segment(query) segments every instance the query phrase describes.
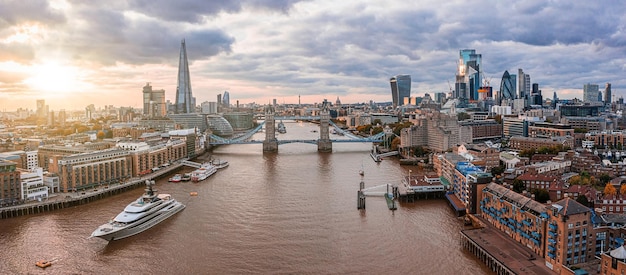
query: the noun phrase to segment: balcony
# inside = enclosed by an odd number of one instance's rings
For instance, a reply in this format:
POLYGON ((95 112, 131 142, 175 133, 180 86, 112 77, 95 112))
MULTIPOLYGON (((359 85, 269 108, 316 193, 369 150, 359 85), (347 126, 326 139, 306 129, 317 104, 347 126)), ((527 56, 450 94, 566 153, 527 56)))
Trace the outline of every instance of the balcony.
POLYGON ((558 227, 556 224, 554 224, 550 223, 549 225, 549 229, 552 231, 557 231, 558 227))

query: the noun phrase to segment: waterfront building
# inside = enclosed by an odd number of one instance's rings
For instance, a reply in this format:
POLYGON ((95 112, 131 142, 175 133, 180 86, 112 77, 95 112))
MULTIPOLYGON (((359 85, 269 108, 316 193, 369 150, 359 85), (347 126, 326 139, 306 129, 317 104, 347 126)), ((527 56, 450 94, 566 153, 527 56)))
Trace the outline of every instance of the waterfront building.
POLYGON ((217 135, 218 136, 225 137, 232 136, 234 133, 233 127, 231 125, 225 118, 219 115, 207 115, 206 117, 209 130, 211 130, 213 134, 217 135))
POLYGON ((49 192, 49 187, 44 184, 43 175, 43 168, 36 168, 31 170, 21 169, 17 168, 20 173, 21 197, 21 201, 26 201, 47 199, 49 192))
POLYGON ((51 158, 49 167, 49 171, 58 175, 59 177, 61 192, 66 192, 77 191, 98 186, 117 182, 121 182, 132 176, 131 163, 132 161, 128 152, 117 148, 102 150, 63 156, 56 155, 51 158))
POLYGON ((449 115, 437 112, 432 112, 424 115, 420 116, 413 121, 415 125, 401 130, 399 150, 401 151, 408 152, 409 148, 417 146, 425 146, 435 152, 443 152, 453 148, 458 144, 465 143, 472 143, 472 132, 470 126, 460 126, 455 115, 449 115))
POLYGON ((15 163, 6 161, 0 161, 0 205, 10 204, 16 202, 20 200, 22 196, 22 190, 20 182, 20 173, 17 169, 17 165, 15 163))
POLYGON ((208 127, 205 115, 200 114, 196 113, 187 113, 185 114, 169 114, 168 117, 176 123, 178 129, 184 129, 197 128, 200 132, 204 132, 208 127))
POLYGON ((192 158, 197 156, 204 152, 205 149, 206 137, 205 135, 200 133, 195 129, 185 129, 170 131, 168 133, 170 139, 179 139, 185 142, 186 150, 188 158, 192 158))
POLYGON ((64 156, 67 156, 92 152, 96 150, 101 150, 110 148, 113 146, 111 143, 103 142, 97 142, 99 143, 82 144, 74 146, 47 145, 39 147, 37 152, 38 156, 38 167, 44 168, 44 171, 51 171, 50 166, 54 160, 64 156))
POLYGON ((143 89, 143 115, 150 118, 159 117, 165 117, 166 113, 165 96, 165 90, 161 89, 162 90, 153 90, 151 84, 147 82, 143 89))
POLYGON ((599 95, 601 95, 599 91, 599 86, 596 84, 592 84, 588 83, 583 85, 583 102, 586 103, 595 103, 599 102, 599 95))
POLYGON ((183 38, 181 45, 179 59, 178 78, 176 94, 175 113, 180 114, 192 113, 195 112, 195 106, 192 101, 192 92, 190 80, 190 74, 188 64, 187 54, 186 49, 185 41, 183 38))
POLYGON ((152 169, 159 169, 161 166, 169 164, 187 157, 187 145, 184 140, 176 139, 171 139, 166 142, 161 142, 151 145, 146 142, 133 141, 125 142, 119 142, 116 147, 129 152, 132 160, 132 176, 134 177, 143 175, 152 172, 152 169))
POLYGON ((535 253, 542 257, 546 257, 546 236, 545 227, 549 220, 549 212, 548 207, 534 200, 496 183, 489 183, 482 191, 482 198, 480 202, 480 212, 485 220, 514 240, 528 247, 535 253))
POLYGON ((616 248, 605 252, 601 254, 601 269, 600 274, 617 275, 624 274, 626 271, 626 245, 621 245, 616 248))
POLYGON ((404 105, 404 98, 410 98, 411 86, 411 75, 397 75, 390 78, 390 82, 392 97, 392 102, 393 110, 399 106, 404 105))
POLYGON ((17 164, 17 168, 25 169, 29 170, 34 169, 38 167, 38 158, 37 151, 32 151, 34 150, 28 151, 19 150, 17 151, 12 151, 0 153, 0 160, 11 161, 17 164))
POLYGON ((548 212, 550 217, 547 228, 548 233, 542 236, 547 236, 547 250, 546 265, 554 271, 558 273, 565 272, 566 267, 571 270, 571 267, 579 265, 591 261, 595 258, 596 241, 594 237, 594 232, 593 225, 591 221, 592 214, 589 208, 568 197, 556 202, 551 205, 548 212))
POLYGON ((230 112, 223 114, 224 119, 226 119, 231 126, 234 131, 248 130, 254 127, 253 118, 253 112, 230 112))

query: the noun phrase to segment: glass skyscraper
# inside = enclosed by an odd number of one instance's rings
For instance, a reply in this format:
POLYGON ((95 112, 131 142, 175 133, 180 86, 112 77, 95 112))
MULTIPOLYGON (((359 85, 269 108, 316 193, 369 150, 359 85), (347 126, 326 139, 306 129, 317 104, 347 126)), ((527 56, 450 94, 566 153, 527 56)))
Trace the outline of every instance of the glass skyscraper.
POLYGON ((511 76, 508 71, 505 71, 502 77, 500 87, 500 100, 513 99, 515 99, 516 95, 515 80, 511 76))
POLYGON ((480 73, 480 70, 482 55, 476 53, 475 49, 464 49, 459 51, 459 58, 458 71, 456 77, 455 90, 455 94, 457 98, 473 100, 478 100, 479 98, 478 92, 482 84, 482 77, 480 73))
POLYGON ((181 43, 181 46, 179 59, 178 78, 177 88, 176 92, 175 113, 181 114, 186 113, 195 113, 195 103, 193 102, 188 63, 187 55, 186 51, 185 40, 183 39, 181 43))
POLYGON ((410 75, 397 75, 390 78, 391 91, 392 95, 392 99, 393 109, 404 104, 404 98, 410 98, 411 83, 411 79, 410 75))

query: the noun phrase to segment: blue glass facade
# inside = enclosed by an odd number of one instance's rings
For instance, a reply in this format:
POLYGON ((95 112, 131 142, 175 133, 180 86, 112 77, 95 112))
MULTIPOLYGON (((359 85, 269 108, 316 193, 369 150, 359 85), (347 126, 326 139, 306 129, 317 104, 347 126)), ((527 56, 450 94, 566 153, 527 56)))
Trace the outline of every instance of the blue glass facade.
POLYGON ((411 83, 411 79, 410 75, 398 75, 390 78, 390 82, 392 97, 393 108, 404 105, 405 98, 410 98, 411 83))
POLYGON ((500 97, 502 100, 507 99, 514 99, 516 95, 515 82, 515 81, 511 76, 508 71, 505 71, 502 77, 502 78, 500 86, 500 97))
POLYGON ((192 99, 192 92, 191 88, 189 70, 185 43, 182 39, 179 59, 178 78, 177 88, 176 92, 175 113, 181 114, 186 113, 191 113, 195 112, 195 105, 192 99))

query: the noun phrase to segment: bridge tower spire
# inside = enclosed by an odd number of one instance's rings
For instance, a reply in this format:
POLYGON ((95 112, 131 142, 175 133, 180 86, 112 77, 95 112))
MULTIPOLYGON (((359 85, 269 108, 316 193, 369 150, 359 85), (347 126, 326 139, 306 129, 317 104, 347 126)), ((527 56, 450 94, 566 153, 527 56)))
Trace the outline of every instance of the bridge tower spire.
POLYGON ((320 138, 318 141, 318 152, 332 152, 332 143, 329 136, 329 132, 330 112, 329 107, 330 109, 330 104, 325 98, 320 112, 320 138))
POLYGON ((275 124, 275 117, 274 119, 275 112, 274 107, 270 104, 265 107, 265 139, 263 142, 263 152, 278 152, 278 142, 275 133, 276 129, 275 124))

